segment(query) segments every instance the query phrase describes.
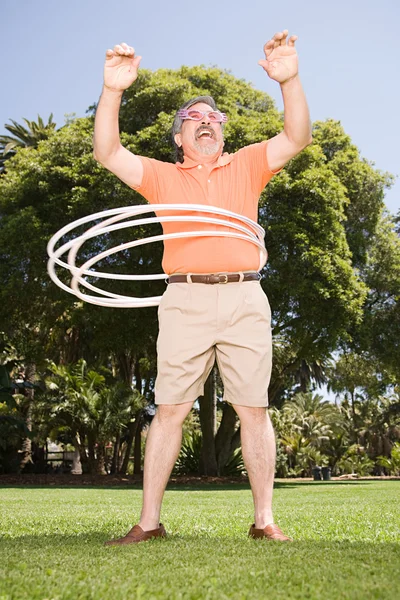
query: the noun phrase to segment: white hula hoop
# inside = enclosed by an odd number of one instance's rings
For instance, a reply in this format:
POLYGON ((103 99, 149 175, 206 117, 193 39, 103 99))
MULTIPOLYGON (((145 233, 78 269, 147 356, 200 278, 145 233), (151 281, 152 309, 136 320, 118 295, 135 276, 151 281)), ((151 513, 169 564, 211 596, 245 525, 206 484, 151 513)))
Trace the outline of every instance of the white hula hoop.
POLYGON ((47 246, 48 259, 48 272, 52 281, 65 291, 89 303, 104 307, 125 308, 156 306, 160 303, 161 296, 141 298, 115 294, 101 289, 89 283, 84 277, 92 277, 119 280, 158 280, 168 278, 166 274, 137 275, 100 272, 90 269, 99 261, 113 254, 138 246, 158 241, 188 237, 231 237, 247 241, 257 246, 260 252, 260 269, 266 264, 267 256, 264 241, 265 231, 260 225, 246 217, 219 207, 189 204, 168 204, 154 205, 150 204, 124 207, 97 212, 77 220, 60 229, 50 240, 47 246), (218 225, 235 231, 218 230, 214 231, 198 231, 180 232, 153 236, 128 242, 108 249, 91 258, 80 266, 76 266, 76 257, 82 245, 88 240, 97 236, 121 229, 153 223, 163 223, 166 222, 197 222, 218 225), (242 224, 234 223, 225 219, 202 216, 158 216, 119 222, 125 219, 156 211, 193 211, 203 213, 212 213, 227 218, 233 218, 242 224), (84 233, 63 244, 56 249, 56 245, 64 236, 80 226, 100 219, 104 219, 90 228, 84 233), (72 276, 69 287, 60 280, 56 273, 56 265, 68 269, 72 276), (81 292, 80 285, 97 294, 96 296, 81 292), (68 252, 67 262, 62 261, 60 257, 68 252))

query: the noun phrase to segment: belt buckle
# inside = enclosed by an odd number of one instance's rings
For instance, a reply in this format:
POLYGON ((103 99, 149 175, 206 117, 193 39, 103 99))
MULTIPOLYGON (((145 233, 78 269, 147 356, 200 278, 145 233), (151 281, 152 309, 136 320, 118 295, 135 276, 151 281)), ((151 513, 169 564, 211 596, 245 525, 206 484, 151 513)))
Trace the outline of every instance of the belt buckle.
POLYGON ((228 282, 228 275, 226 274, 221 274, 223 275, 219 275, 220 280, 219 283, 222 284, 227 284, 228 282), (225 278, 225 279, 221 281, 221 278, 225 278))

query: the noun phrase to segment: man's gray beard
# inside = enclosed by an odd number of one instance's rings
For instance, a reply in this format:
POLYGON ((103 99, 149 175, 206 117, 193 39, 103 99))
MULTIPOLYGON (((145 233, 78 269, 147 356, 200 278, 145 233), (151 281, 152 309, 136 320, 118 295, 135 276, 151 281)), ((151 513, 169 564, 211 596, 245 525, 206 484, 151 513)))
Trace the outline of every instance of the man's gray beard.
POLYGON ((210 155, 214 154, 218 151, 219 147, 219 142, 216 141, 214 144, 210 145, 204 146, 200 144, 196 141, 194 144, 195 147, 198 152, 203 154, 206 155, 210 155))

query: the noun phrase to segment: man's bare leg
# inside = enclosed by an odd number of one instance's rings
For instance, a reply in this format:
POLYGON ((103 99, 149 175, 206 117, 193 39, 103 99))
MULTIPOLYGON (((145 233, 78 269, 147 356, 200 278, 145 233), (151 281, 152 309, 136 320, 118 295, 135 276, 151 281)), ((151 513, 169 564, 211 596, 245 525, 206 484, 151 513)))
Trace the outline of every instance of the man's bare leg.
POLYGON ((146 442, 144 468, 143 495, 143 505, 139 525, 145 531, 153 530, 159 527, 161 507, 164 493, 170 475, 180 451, 182 440, 182 424, 193 406, 193 402, 176 405, 159 405, 150 427, 146 442))
POLYGON ((273 485, 274 479, 276 450, 275 435, 269 415, 265 408, 240 406, 236 405, 234 407, 240 419, 241 425, 241 440, 243 457, 248 474, 253 496, 255 515, 255 527, 262 530, 268 524, 273 523, 272 506, 273 485))

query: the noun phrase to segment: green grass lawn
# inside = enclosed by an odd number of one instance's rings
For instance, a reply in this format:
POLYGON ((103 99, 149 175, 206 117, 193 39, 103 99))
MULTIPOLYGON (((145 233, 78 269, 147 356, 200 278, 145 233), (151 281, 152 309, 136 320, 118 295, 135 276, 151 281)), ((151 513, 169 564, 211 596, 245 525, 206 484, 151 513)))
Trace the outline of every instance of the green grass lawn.
POLYGON ((400 481, 358 481, 354 482, 293 482, 277 483, 274 498, 275 520, 296 542, 287 544, 248 539, 247 532, 252 520, 251 492, 245 485, 187 487, 177 486, 169 488, 166 494, 162 519, 170 538, 124 547, 103 547, 104 541, 123 534, 138 520, 141 498, 140 489, 118 488, 0 487, 1 514, 0 569, 0 600, 29 599, 149 599, 153 598, 190 599, 344 599, 357 600, 375 598, 390 600, 400 599, 400 481))

